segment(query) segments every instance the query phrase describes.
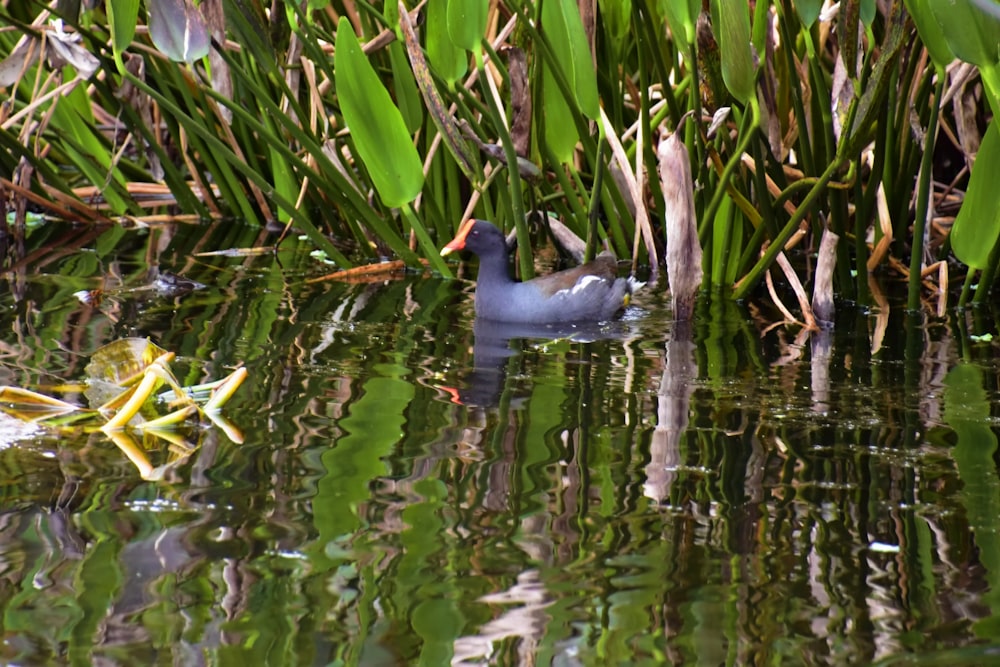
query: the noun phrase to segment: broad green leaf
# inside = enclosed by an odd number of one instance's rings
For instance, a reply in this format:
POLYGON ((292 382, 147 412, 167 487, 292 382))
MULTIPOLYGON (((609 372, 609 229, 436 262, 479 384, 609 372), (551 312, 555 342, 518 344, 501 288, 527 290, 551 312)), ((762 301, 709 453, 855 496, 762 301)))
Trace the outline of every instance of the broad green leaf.
POLYGON ((861 0, 860 5, 860 17, 865 26, 871 27, 877 12, 876 0, 861 0))
POLYGON ((426 9, 426 43, 427 57, 437 74, 447 82, 450 88, 467 73, 468 67, 468 56, 464 49, 458 48, 449 36, 448 27, 448 11, 444 3, 439 0, 429 3, 426 9))
POLYGON ((955 56, 962 60, 981 67, 996 65, 1000 56, 998 49, 1000 45, 1000 18, 989 12, 984 11, 967 0, 927 0, 931 12, 940 26, 943 35, 955 56))
POLYGON ((154 45, 172 60, 191 63, 206 56, 209 52, 210 40, 207 27, 201 13, 190 0, 155 0, 147 3, 149 30, 154 45))
POLYGON ((700 2, 696 0, 659 0, 658 4, 661 15, 665 15, 668 26, 675 40, 679 40, 685 55, 689 53, 690 48, 695 40, 695 24, 700 11, 700 2))
POLYGON ((795 8, 802 23, 806 28, 811 28, 813 24, 817 19, 820 13, 823 4, 822 0, 795 0, 795 8))
POLYGON ((121 0, 107 3, 107 10, 108 26, 111 34, 113 53, 120 70, 124 68, 120 55, 132 44, 137 23, 139 0, 121 0))
POLYGON ((561 163, 568 163, 572 160, 574 151, 579 138, 576 126, 572 121, 572 109, 559 88, 554 74, 550 65, 544 64, 541 71, 541 103, 538 110, 542 116, 542 125, 544 141, 555 157, 561 163))
MULTIPOLYGON (((447 6, 447 34, 455 46, 470 52, 477 52, 481 50, 481 44, 486 30, 489 6, 489 0, 449 0, 447 6)), ((440 0, 436 3, 440 5, 440 0)))
POLYGON ((727 88, 736 100, 744 104, 754 95, 756 74, 751 44, 749 8, 745 0, 715 0, 714 4, 717 10, 712 18, 717 20, 716 32, 721 56, 722 76, 727 88))
POLYGON ((930 5, 931 0, 905 0, 906 9, 912 16, 921 40, 927 49, 936 68, 941 69, 954 60, 955 58, 943 34, 942 29, 931 10, 930 5))
POLYGON ((412 201, 419 193, 423 184, 423 174, 420 159, 401 115, 364 53, 349 21, 343 16, 338 26, 335 47, 335 84, 343 116, 352 136, 359 157, 363 161, 382 200, 388 207, 397 207, 412 201))
POLYGON ((571 0, 546 0, 542 6, 541 24, 543 32, 558 59, 558 63, 546 63, 547 66, 558 66, 562 69, 575 97, 576 104, 584 115, 593 120, 597 119, 600 113, 595 70, 592 56, 577 5, 571 0))
POLYGON ((992 121, 984 137, 971 172, 968 188, 962 205, 951 231, 952 248, 959 260, 973 268, 982 269, 986 267, 989 255, 1000 236, 1000 207, 997 203, 996 175, 1000 172, 1000 128, 992 121))

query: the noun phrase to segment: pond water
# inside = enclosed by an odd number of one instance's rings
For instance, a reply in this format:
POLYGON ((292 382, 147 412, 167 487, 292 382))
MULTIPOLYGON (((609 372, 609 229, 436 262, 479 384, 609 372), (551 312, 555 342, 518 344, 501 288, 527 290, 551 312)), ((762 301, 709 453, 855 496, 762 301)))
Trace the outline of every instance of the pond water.
POLYGON ((1000 488, 997 449, 998 366, 993 315, 952 312, 946 320, 920 321, 897 309, 842 308, 833 335, 801 338, 766 309, 704 299, 691 328, 673 324, 663 286, 648 285, 621 323, 586 331, 506 331, 474 326, 468 282, 413 274, 357 283, 304 281, 329 270, 308 257, 309 243, 262 255, 198 256, 198 252, 265 245, 270 237, 251 227, 223 225, 138 230, 43 227, 31 231, 23 256, 3 275, 0 383, 48 391, 81 378, 90 353, 116 338, 145 335, 179 356, 174 368, 185 385, 222 376, 242 363, 250 376, 224 411, 243 437, 212 426, 180 432, 177 444, 147 437, 145 455, 158 475, 145 474, 104 434, 3 425, 0 455, 0 592, 3 664, 239 665, 722 664, 984 664, 1000 659, 1000 488), (152 267, 197 281, 206 287, 184 294, 152 289, 152 267), (85 304, 76 293, 97 288, 104 298, 85 304))

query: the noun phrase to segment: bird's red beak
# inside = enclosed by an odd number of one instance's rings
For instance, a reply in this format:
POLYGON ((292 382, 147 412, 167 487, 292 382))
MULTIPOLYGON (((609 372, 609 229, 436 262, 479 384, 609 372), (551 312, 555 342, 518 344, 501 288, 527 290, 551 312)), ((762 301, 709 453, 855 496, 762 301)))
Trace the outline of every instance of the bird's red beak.
POLYGON ((440 252, 442 257, 452 252, 461 250, 465 248, 466 237, 475 223, 475 219, 471 218, 462 223, 457 234, 440 252))

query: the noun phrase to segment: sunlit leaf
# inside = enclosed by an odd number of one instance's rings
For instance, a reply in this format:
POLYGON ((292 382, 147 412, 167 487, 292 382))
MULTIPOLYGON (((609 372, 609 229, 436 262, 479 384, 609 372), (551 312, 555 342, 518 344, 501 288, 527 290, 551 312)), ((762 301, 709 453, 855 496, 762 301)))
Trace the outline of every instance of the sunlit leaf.
POLYGON ((449 0, 447 4, 447 29, 448 35, 454 45, 467 51, 474 52, 480 50, 487 24, 489 5, 489 0, 449 0))
POLYGON ((426 43, 427 59, 431 64, 435 72, 451 86, 465 75, 468 69, 468 56, 464 49, 458 48, 449 36, 447 24, 448 18, 447 6, 442 2, 438 1, 429 3, 426 9, 426 43))
MULTIPOLYGON (((128 389, 123 395, 126 399, 115 412, 113 416, 102 426, 102 430, 106 432, 111 430, 123 428, 134 418, 138 416, 141 409, 154 395, 154 391, 164 382, 156 373, 148 372, 143 374, 142 378, 139 383, 128 389)), ((100 407, 103 413, 108 410, 108 405, 106 404, 100 407)))
POLYGON ((1000 130, 994 120, 985 134, 972 169, 967 192, 951 231, 952 249, 959 260, 971 267, 981 269, 986 268, 989 256, 1000 235, 1000 208, 997 204, 996 176, 1000 171, 1000 130))
POLYGON ((574 118, 574 103, 581 113, 590 118, 595 118, 600 114, 596 86, 596 77, 591 56, 576 4, 567 0, 549 0, 542 4, 542 29, 553 51, 557 56, 556 62, 545 61, 542 65, 541 100, 539 111, 544 117, 542 121, 543 135, 546 144, 558 160, 565 163, 571 160, 576 145, 580 138, 574 118), (569 86, 573 100, 567 100, 558 84, 555 72, 557 67, 569 86))
POLYGON ((112 39, 112 45, 114 56, 120 67, 122 67, 121 55, 132 43, 136 28, 139 6, 139 0, 117 0, 106 4, 108 24, 112 39))
POLYGON ((698 0, 659 0, 658 4, 661 14, 666 17, 667 23, 675 40, 679 40, 685 55, 689 52, 690 47, 695 41, 695 27, 701 4, 698 0))
POLYGON ((929 8, 939 25, 944 38, 957 58, 979 66, 989 66, 996 65, 1000 56, 1000 18, 981 9, 969 1, 941 0, 927 0, 929 8))
POLYGON ((599 104, 596 81, 596 74, 592 56, 577 4, 571 0, 547 0, 542 7, 542 28, 545 35, 557 57, 557 63, 547 63, 547 66, 557 66, 562 68, 571 87, 577 105, 582 113, 593 121, 599 117, 599 104))
POLYGON ((717 10, 713 19, 717 20, 716 32, 720 50, 723 81, 734 98, 744 104, 754 95, 756 72, 751 44, 749 8, 745 0, 716 0, 717 10))
POLYGON ((191 63, 208 55, 210 44, 209 32, 201 13, 190 0, 153 0, 147 3, 149 32, 155 46, 172 60, 191 63))
POLYGON ((338 26, 335 49, 336 88, 344 119, 351 133, 358 156, 363 161, 382 200, 388 207, 397 207, 410 202, 418 195, 423 185, 423 173, 420 159, 401 115, 364 53, 349 21, 342 16, 338 26))
POLYGON ((173 428, 183 423, 189 418, 197 413, 197 406, 191 404, 162 416, 142 423, 140 427, 144 430, 149 429, 164 429, 173 428))
POLYGON ((555 157, 559 162, 566 163, 571 161, 579 137, 575 124, 571 122, 572 110, 568 102, 562 94, 550 66, 546 65, 541 68, 541 87, 542 93, 539 111, 542 115, 543 139, 555 157))
POLYGON ((930 7, 931 0, 905 0, 906 7, 913 19, 922 42, 927 49, 935 66, 940 69, 956 59, 944 36, 941 26, 937 21, 930 7))

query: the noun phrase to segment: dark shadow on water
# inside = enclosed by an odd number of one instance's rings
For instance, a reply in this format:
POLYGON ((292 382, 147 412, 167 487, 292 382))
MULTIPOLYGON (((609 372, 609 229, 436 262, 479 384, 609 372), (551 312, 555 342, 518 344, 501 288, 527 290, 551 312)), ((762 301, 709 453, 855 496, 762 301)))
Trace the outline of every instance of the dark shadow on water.
POLYGON ((474 326, 473 368, 465 377, 460 388, 456 392, 456 402, 466 405, 481 407, 493 407, 498 405, 506 387, 508 359, 521 352, 526 341, 550 341, 568 339, 574 342, 591 342, 601 340, 622 340, 628 337, 630 329, 628 320, 597 323, 533 324, 500 322, 476 318, 474 326))

